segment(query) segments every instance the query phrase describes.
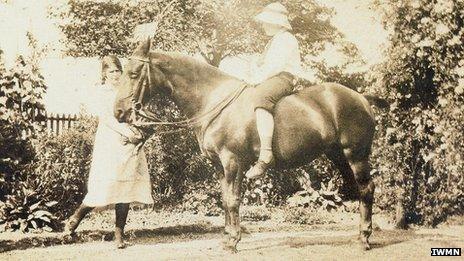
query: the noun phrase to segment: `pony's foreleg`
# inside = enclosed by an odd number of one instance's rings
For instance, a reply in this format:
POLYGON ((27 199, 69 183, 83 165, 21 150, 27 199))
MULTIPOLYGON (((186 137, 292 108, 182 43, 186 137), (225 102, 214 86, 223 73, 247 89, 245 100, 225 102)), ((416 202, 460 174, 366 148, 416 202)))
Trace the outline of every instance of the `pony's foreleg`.
POLYGON ((236 246, 241 239, 241 230, 239 216, 239 210, 241 199, 241 185, 243 178, 243 169, 234 155, 229 155, 220 159, 224 167, 224 174, 221 181, 223 200, 223 204, 225 212, 225 227, 226 239, 224 242, 224 248, 229 251, 236 252, 237 250, 236 246))
POLYGON ((227 235, 231 234, 230 233, 230 214, 227 205, 227 199, 228 197, 226 192, 228 187, 226 179, 224 173, 221 173, 220 180, 222 195, 222 204, 224 212, 225 221, 224 232, 227 235))

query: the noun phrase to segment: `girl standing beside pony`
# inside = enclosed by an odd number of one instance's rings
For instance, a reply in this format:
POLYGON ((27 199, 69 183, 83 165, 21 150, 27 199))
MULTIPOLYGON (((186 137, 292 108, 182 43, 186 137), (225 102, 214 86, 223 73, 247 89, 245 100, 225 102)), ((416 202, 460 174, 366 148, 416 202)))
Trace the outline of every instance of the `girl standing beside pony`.
POLYGON ((142 141, 142 135, 125 123, 120 123, 113 117, 113 105, 115 100, 117 84, 122 71, 121 63, 116 56, 106 56, 102 61, 102 79, 103 83, 95 92, 97 99, 95 110, 99 120, 95 140, 87 188, 87 193, 82 203, 72 216, 66 221, 65 232, 73 237, 78 226, 87 213, 96 207, 115 205, 116 218, 115 225, 115 240, 117 248, 124 248, 125 244, 123 238, 124 230, 129 208, 129 203, 136 202, 147 204, 152 204, 151 187, 145 152, 137 144, 142 141))

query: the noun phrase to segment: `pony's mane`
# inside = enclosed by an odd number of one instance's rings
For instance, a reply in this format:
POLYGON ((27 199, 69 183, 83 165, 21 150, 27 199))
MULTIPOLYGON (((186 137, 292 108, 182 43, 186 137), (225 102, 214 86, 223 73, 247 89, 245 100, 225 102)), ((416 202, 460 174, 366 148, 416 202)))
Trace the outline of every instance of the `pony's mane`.
POLYGON ((199 59, 186 54, 178 53, 180 52, 176 52, 154 51, 156 52, 149 52, 155 54, 160 54, 168 56, 170 58, 169 61, 170 63, 174 63, 175 67, 182 70, 186 70, 190 72, 194 72, 208 75, 209 77, 230 78, 235 78, 220 70, 216 67, 211 65, 206 62, 199 59))

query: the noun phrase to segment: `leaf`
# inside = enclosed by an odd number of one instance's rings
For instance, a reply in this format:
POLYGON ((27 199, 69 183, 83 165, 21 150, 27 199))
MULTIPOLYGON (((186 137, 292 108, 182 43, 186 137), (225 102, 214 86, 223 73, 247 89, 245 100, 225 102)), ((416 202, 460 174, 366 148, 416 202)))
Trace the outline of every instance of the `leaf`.
POLYGON ((332 190, 334 189, 334 185, 332 179, 328 182, 327 190, 331 191, 332 190))
POLYGON ((12 214, 18 214, 22 213, 23 207, 19 207, 19 208, 14 209, 9 213, 12 214))
POLYGON ((31 223, 34 229, 38 229, 38 226, 36 221, 35 220, 31 220, 31 223))
POLYGON ((51 222, 50 218, 46 216, 42 216, 41 218, 40 216, 40 219, 48 223, 52 223, 51 222))
POLYGON ((35 217, 39 218, 43 216, 47 216, 52 217, 54 216, 49 212, 44 210, 37 210, 39 211, 35 211, 34 214, 35 217))
POLYGON ((337 195, 335 195, 334 200, 334 201, 338 203, 342 202, 342 199, 337 195))
POLYGON ((8 99, 8 98, 3 96, 1 97, 0 98, 0 105, 1 105, 5 106, 8 99))
POLYGON ((336 193, 336 191, 320 191, 320 194, 324 196, 334 196, 336 193))
POLYGON ((48 207, 51 207, 57 204, 59 202, 55 201, 51 201, 44 204, 48 207))
POLYGON ((430 160, 436 156, 436 154, 432 152, 430 153, 424 157, 425 164, 426 163, 430 161, 430 160))
POLYGON ((30 210, 32 211, 38 208, 40 204, 42 201, 40 201, 30 206, 30 210))
POLYGON ((327 209, 328 203, 329 201, 324 200, 322 203, 322 206, 320 206, 324 209, 327 209))
POLYGON ((48 232, 52 232, 54 230, 48 226, 44 226, 43 229, 44 230, 48 232))
POLYGON ((327 201, 327 203, 328 205, 333 207, 336 208, 336 204, 332 201, 327 201))

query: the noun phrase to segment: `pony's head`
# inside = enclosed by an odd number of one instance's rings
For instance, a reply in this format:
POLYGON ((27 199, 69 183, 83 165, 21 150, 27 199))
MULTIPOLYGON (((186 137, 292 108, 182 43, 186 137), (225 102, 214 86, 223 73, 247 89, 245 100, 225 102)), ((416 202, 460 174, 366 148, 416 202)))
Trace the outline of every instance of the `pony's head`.
POLYGON ((119 122, 132 122, 138 112, 142 110, 147 101, 149 101, 152 94, 155 90, 164 91, 172 91, 172 86, 162 69, 162 64, 167 62, 167 56, 162 54, 154 53, 150 52, 150 39, 138 46, 124 68, 118 84, 118 91, 114 106, 114 115, 119 122))

